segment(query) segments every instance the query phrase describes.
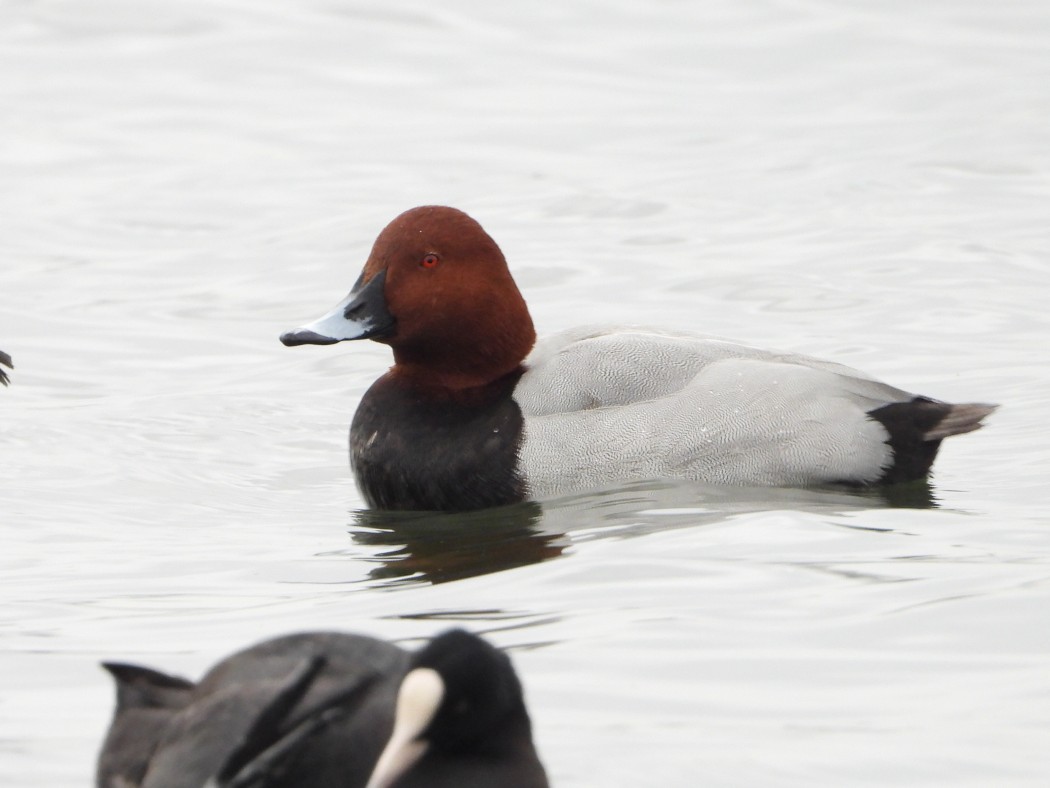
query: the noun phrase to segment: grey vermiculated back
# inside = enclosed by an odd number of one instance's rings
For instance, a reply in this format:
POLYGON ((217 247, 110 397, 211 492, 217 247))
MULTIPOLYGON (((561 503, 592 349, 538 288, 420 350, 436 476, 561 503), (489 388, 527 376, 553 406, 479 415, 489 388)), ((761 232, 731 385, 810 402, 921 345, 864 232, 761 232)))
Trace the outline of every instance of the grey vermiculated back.
POLYGON ((539 343, 526 362, 526 371, 514 393, 525 419, 522 465, 531 494, 540 497, 588 489, 629 479, 668 477, 727 484, 800 485, 837 481, 874 482, 892 459, 885 429, 866 413, 890 402, 908 401, 913 395, 843 365, 799 355, 766 351, 711 337, 627 328, 591 327, 557 334, 539 343))
POLYGON ((591 407, 630 404, 676 393, 703 369, 721 360, 738 359, 788 363, 839 374, 844 377, 872 383, 872 396, 880 403, 910 398, 909 393, 881 382, 861 371, 836 363, 803 355, 756 348, 714 336, 634 327, 604 326, 587 326, 572 329, 542 338, 524 363, 529 370, 514 393, 526 416, 585 409, 591 407), (544 365, 543 376, 536 377, 535 367, 544 365))

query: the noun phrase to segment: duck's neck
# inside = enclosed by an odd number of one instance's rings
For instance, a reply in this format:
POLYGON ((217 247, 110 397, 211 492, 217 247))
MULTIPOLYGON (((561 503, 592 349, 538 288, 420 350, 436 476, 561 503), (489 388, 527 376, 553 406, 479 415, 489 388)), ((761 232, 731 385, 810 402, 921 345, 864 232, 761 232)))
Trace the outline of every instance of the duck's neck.
POLYGON ((471 334, 461 343, 458 336, 445 342, 433 341, 425 343, 402 344, 391 342, 395 364, 390 371, 393 377, 416 388, 445 390, 453 393, 485 388, 512 375, 520 376, 523 362, 534 345, 536 336, 530 322, 514 332, 500 335, 490 331, 483 339, 471 334))
POLYGON ((436 368, 432 365, 417 365, 409 363, 397 363, 389 372, 390 377, 407 387, 428 392, 443 399, 448 398, 459 400, 480 397, 484 399, 484 392, 495 388, 502 389, 504 384, 511 378, 515 383, 524 370, 519 363, 509 369, 495 371, 488 369, 481 371, 436 368))

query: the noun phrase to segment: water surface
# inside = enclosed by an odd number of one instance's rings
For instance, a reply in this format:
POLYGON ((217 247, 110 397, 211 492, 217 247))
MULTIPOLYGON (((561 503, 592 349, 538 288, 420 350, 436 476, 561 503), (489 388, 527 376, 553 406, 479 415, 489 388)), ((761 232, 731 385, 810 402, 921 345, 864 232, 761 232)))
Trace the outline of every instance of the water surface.
POLYGON ((1050 11, 1043 2, 632 1, 501 4, 261 0, 263 2, 0 2, 0 347, 14 356, 13 386, 0 392, 0 600, 0 782, 55 788, 87 784, 113 699, 99 659, 133 660, 194 677, 231 648, 305 627, 349 629, 412 642, 451 625, 465 625, 510 648, 525 680, 539 743, 555 785, 1045 786, 1050 778, 1050 555, 1046 423, 1050 274, 1050 11), (476 216, 504 248, 542 333, 583 322, 626 322, 695 330, 832 358, 934 398, 1004 403, 986 430, 947 442, 926 500, 896 501, 831 492, 730 490, 649 483, 463 518, 369 516, 346 468, 346 428, 361 393, 390 362, 378 344, 287 350, 276 335, 324 311, 350 288, 378 230, 399 211, 423 203, 453 204, 476 216))

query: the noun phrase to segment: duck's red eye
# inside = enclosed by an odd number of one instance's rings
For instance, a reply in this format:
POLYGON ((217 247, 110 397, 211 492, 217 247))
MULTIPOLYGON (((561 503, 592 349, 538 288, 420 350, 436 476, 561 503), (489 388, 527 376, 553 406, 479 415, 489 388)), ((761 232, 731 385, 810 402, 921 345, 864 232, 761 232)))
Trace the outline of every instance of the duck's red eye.
POLYGON ((422 258, 420 262, 421 267, 426 268, 434 268, 440 263, 440 259, 437 254, 429 253, 422 258))

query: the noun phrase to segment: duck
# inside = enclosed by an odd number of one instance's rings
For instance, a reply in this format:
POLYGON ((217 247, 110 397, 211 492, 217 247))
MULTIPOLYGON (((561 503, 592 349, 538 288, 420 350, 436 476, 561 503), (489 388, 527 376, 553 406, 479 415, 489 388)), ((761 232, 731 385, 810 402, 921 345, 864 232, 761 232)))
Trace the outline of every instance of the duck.
POLYGON ((844 365, 794 353, 766 350, 704 334, 630 326, 582 326, 538 339, 530 313, 499 246, 474 218, 450 206, 419 206, 397 216, 379 234, 350 293, 319 319, 280 335, 284 346, 321 345, 368 339, 391 347, 394 365, 367 389, 352 419, 349 440, 350 465, 365 502, 374 509, 463 511, 532 501, 657 479, 735 486, 868 488, 927 479, 943 438, 975 431, 997 406, 980 403, 952 404, 904 391, 844 365))
POLYGON ((116 684, 117 705, 97 761, 96 788, 437 788, 452 787, 548 788, 547 776, 534 745, 522 685, 508 656, 479 636, 458 628, 438 634, 413 654, 384 640, 353 633, 307 631, 265 640, 221 660, 197 682, 135 664, 103 662, 116 684))
MULTIPOLYGON (((0 351, 0 367, 7 366, 10 370, 14 368, 11 356, 3 351, 0 351)), ((9 385, 9 376, 1 367, 0 369, 0 385, 7 386, 9 385)))

